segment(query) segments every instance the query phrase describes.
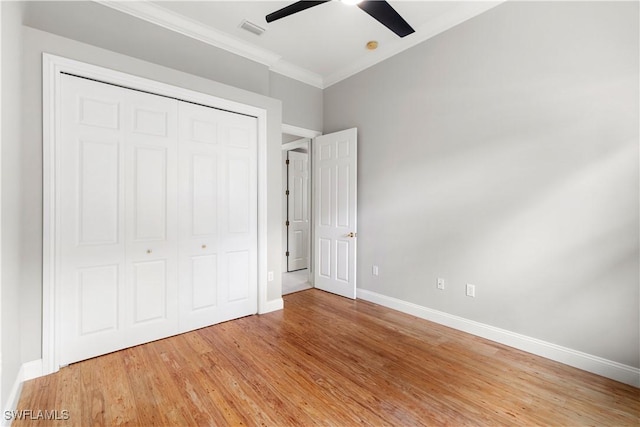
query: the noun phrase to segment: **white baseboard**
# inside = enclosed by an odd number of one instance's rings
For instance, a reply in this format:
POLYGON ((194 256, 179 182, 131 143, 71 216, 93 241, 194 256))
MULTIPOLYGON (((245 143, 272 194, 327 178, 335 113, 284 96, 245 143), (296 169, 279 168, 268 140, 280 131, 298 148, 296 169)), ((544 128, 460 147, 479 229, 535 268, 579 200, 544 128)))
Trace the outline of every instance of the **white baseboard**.
POLYGON ((34 361, 23 363, 22 368, 23 372, 22 381, 26 381, 43 376, 43 363, 42 359, 32 360, 34 361))
POLYGON ((4 404, 0 426, 10 426, 12 420, 5 420, 5 413, 16 410, 24 381, 27 381, 42 376, 43 372, 42 367, 42 359, 24 363, 20 368, 17 375, 8 397, 4 404))
POLYGON ((11 425, 12 420, 5 420, 5 413, 13 411, 17 409, 18 402, 22 388, 23 381, 22 380, 24 369, 24 365, 22 365, 19 371, 15 381, 7 398, 4 405, 0 426, 4 427, 11 425))
POLYGON ((278 298, 276 299, 267 301, 265 305, 263 306, 261 312, 260 310, 259 314, 264 314, 275 311, 282 310, 284 307, 284 303, 282 298, 278 298))
POLYGON ((427 320, 509 346, 608 378, 640 388, 640 369, 540 340, 506 330, 491 326, 394 298, 363 289, 357 289, 357 298, 371 302, 427 320))

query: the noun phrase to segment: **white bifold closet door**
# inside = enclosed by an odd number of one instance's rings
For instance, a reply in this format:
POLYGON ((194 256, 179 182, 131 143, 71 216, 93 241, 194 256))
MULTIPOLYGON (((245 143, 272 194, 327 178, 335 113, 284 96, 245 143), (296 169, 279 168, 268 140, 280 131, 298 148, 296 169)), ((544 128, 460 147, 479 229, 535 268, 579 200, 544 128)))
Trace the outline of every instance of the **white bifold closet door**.
POLYGON ((58 337, 59 361, 63 365, 182 332, 255 313, 257 309, 257 234, 256 119, 72 76, 63 75, 62 79, 61 132, 56 150, 57 166, 56 192, 58 205, 56 266, 57 311, 60 319, 58 337))
POLYGON ((179 105, 179 191, 180 195, 179 268, 181 281, 180 297, 181 331, 190 330, 257 312, 257 159, 256 155, 257 127, 255 118, 182 102, 179 105))

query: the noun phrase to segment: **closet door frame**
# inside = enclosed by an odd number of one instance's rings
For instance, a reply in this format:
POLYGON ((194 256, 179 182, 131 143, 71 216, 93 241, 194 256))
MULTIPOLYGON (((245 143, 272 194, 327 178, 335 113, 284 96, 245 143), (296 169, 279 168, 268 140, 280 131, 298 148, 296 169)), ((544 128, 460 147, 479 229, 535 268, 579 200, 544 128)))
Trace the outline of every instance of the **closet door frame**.
POLYGON ((42 375, 53 373, 59 370, 59 345, 57 337, 60 320, 58 289, 59 260, 57 256, 59 250, 57 235, 59 227, 57 210, 59 197, 56 180, 58 171, 58 164, 55 156, 57 143, 60 139, 60 122, 61 74, 69 74, 198 104, 210 107, 255 117, 257 121, 257 174, 258 206, 257 219, 258 263, 257 268, 258 284, 258 313, 265 313, 271 311, 267 299, 267 120, 267 110, 183 88, 58 56, 44 53, 43 58, 43 244, 42 375))

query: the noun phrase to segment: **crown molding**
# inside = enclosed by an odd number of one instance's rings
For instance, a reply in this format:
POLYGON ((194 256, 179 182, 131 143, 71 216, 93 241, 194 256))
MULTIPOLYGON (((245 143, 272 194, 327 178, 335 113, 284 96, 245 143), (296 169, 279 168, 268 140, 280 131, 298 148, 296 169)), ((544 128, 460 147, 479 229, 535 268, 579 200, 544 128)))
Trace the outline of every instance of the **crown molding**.
POLYGON ((151 2, 141 1, 93 0, 95 2, 165 28, 243 57, 270 67, 281 59, 280 55, 236 38, 228 34, 176 13, 151 2))
POLYGON ((405 38, 406 42, 395 48, 380 51, 378 55, 374 56, 363 57, 363 59, 351 64, 324 78, 324 89, 358 73, 404 51, 476 16, 493 8, 507 0, 497 0, 495 1, 488 1, 466 2, 456 9, 437 17, 433 20, 422 26, 414 33, 405 38))
POLYGON ((274 72, 321 89, 325 88, 324 80, 321 75, 315 73, 284 60, 281 60, 271 66, 270 70, 274 72))
POLYGON ((319 88, 324 88, 324 82, 320 75, 283 60, 281 56, 267 49, 261 48, 194 20, 176 13, 154 3, 138 1, 93 0, 97 3, 173 31, 267 66, 272 71, 319 88))
POLYGON ((269 70, 318 88, 324 89, 437 35, 506 1, 507 0, 463 2, 461 6, 450 12, 440 16, 423 26, 415 33, 407 37, 404 43, 397 47, 378 52, 376 56, 368 56, 326 77, 282 59, 281 55, 267 49, 262 48, 169 10, 155 3, 143 1, 93 0, 94 2, 130 15, 170 30, 267 66, 269 70))

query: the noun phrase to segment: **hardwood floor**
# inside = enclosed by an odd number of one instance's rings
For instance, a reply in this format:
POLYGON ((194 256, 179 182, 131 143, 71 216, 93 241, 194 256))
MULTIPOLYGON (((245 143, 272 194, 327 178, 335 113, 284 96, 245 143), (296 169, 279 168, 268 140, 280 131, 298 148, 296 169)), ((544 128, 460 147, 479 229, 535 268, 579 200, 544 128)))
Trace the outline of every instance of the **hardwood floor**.
POLYGON ((285 296, 284 311, 247 317, 74 364, 55 374, 29 381, 24 386, 18 409, 32 411, 31 418, 37 418, 38 410, 55 411, 61 419, 67 410, 69 420, 47 421, 15 420, 13 426, 168 425, 242 425, 251 426, 324 425, 347 426, 355 425, 398 426, 441 425, 636 425, 640 424, 640 389, 623 384, 360 300, 352 301, 313 289, 285 296))

